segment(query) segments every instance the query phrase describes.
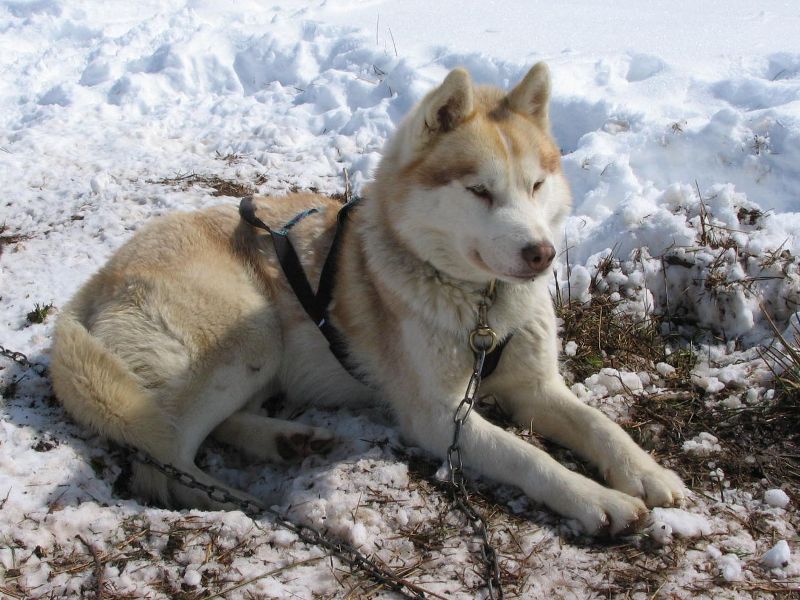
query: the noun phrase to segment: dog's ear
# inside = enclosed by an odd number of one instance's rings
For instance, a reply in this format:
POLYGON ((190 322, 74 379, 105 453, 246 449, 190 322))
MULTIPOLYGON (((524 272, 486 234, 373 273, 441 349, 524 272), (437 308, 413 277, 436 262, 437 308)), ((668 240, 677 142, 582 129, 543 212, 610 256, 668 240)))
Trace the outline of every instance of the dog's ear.
POLYGON ((426 129, 430 132, 446 132, 453 129, 473 112, 474 108, 473 87, 471 79, 467 71, 462 68, 455 68, 447 76, 441 85, 426 98, 424 115, 426 129))
POLYGON ((533 66, 520 83, 508 94, 507 99, 510 108, 514 111, 531 117, 542 126, 548 126, 548 105, 550 94, 550 80, 549 69, 545 63, 539 62, 533 66))

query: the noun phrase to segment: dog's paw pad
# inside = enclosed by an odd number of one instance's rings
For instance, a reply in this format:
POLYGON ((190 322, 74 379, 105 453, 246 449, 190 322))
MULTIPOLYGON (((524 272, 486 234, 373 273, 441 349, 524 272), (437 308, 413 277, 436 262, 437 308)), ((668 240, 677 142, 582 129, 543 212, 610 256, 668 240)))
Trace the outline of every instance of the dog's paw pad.
POLYGON ((276 436, 276 448, 279 455, 284 461, 297 461, 313 454, 323 454, 328 452, 334 446, 334 439, 330 433, 320 429, 312 429, 307 432, 297 432, 289 434, 280 434, 276 436))

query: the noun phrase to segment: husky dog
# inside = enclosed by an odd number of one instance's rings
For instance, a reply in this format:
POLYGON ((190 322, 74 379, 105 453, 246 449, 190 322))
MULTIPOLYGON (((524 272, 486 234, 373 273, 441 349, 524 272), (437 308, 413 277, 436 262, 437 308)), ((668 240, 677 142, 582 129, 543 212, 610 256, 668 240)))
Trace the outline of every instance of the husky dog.
MULTIPOLYGON (((258 414, 253 410, 267 395, 282 392, 291 401, 331 407, 381 400, 389 404, 404 438, 443 459, 453 436, 453 414, 464 394, 474 362, 469 340, 487 284, 496 280, 496 297, 486 316, 498 338, 509 340, 495 372, 483 382, 482 392, 493 394, 515 421, 572 450, 598 467, 609 488, 565 468, 545 452, 473 413, 460 434, 464 465, 488 478, 520 487, 530 498, 580 523, 586 532, 619 533, 640 525, 649 507, 680 504, 686 491, 677 475, 655 463, 619 426, 572 395, 559 373, 556 322, 547 283, 557 235, 571 202, 548 117, 550 82, 547 66, 539 62, 511 92, 474 84, 466 71, 457 67, 409 113, 387 145, 373 183, 351 213, 339 244, 335 284, 328 317, 345 344, 347 361, 369 386, 352 377, 335 358, 314 322, 308 319, 281 270, 268 235, 241 219, 232 205, 158 218, 134 235, 78 293, 62 313, 56 326, 51 369, 55 392, 67 410, 79 422, 112 439, 135 447, 251 502, 249 494, 228 488, 195 466, 197 448, 209 434, 256 460, 289 461, 329 449, 335 440, 329 431, 258 414)), ((291 229, 290 237, 310 281, 317 283, 336 228, 337 201, 313 193, 255 199, 257 217, 276 228, 310 207, 319 209, 291 229)), ((134 487, 139 493, 163 503, 210 508, 225 507, 202 492, 178 484, 147 465, 134 466, 134 487)))

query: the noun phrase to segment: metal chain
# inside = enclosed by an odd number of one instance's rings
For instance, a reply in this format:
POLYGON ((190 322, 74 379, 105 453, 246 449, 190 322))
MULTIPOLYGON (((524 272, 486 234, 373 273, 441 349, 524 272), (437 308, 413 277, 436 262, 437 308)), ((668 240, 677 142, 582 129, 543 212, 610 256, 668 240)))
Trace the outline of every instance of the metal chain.
POLYGON ((366 573, 372 580, 393 590, 405 597, 417 600, 426 600, 425 590, 406 580, 361 552, 353 546, 344 542, 331 540, 325 537, 323 533, 311 526, 298 524, 290 520, 273 508, 265 507, 237 497, 221 487, 201 482, 192 475, 170 464, 160 461, 138 449, 128 446, 120 446, 129 451, 134 459, 142 464, 151 466, 185 486, 202 491, 215 501, 232 504, 251 517, 265 513, 273 517, 277 524, 295 533, 301 541, 323 548, 346 563, 366 573))
MULTIPOLYGON (((134 447, 118 444, 122 448, 129 452, 134 460, 153 467, 165 475, 174 479, 183 485, 204 492, 213 500, 234 505, 247 515, 254 516, 265 513, 273 517, 277 524, 295 533, 301 541, 323 548, 342 560, 352 568, 359 569, 377 583, 397 592, 406 598, 417 600, 426 600, 425 590, 404 579, 347 543, 327 539, 324 534, 311 526, 294 523, 274 509, 262 506, 235 496, 223 488, 201 482, 190 473, 157 459, 134 447)), ((9 350, 0 345, 0 354, 27 369, 32 370, 41 377, 47 377, 47 368, 45 364, 32 362, 25 354, 9 350)))
MULTIPOLYGON (((478 323, 469 336, 469 343, 475 358, 472 372, 464 397, 457 407, 453 417, 455 425, 453 439, 447 453, 453 501, 469 521, 476 536, 481 538, 481 558, 484 564, 486 585, 489 600, 503 600, 504 596, 501 583, 497 553, 490 543, 487 523, 470 500, 465 483, 460 443, 461 434, 465 423, 476 403, 486 354, 496 348, 497 336, 488 325, 487 318, 488 309, 494 298, 494 281, 487 288, 478 307, 478 323)), ((243 513, 253 516, 263 513, 271 515, 279 525, 295 533, 301 541, 324 548, 354 568, 360 569, 376 582, 414 600, 424 600, 426 596, 423 589, 403 579, 347 543, 327 539, 322 532, 310 526, 294 523, 277 511, 234 496, 227 489, 201 482, 191 474, 168 463, 163 462, 134 447, 122 445, 141 464, 152 466, 165 475, 176 480, 182 485, 205 492, 212 500, 237 506, 243 513)), ((31 362, 25 354, 9 350, 0 345, 0 354, 43 377, 47 377, 47 365, 31 362)))
POLYGON ((475 535, 481 539, 481 557, 485 570, 484 577, 488 593, 488 598, 492 600, 503 600, 504 596, 500 576, 500 571, 497 553, 490 542, 487 523, 471 502, 466 488, 460 443, 463 427, 478 400, 478 393, 481 382, 481 375, 486 355, 494 349, 497 343, 497 336, 489 326, 487 320, 488 309, 494 298, 494 282, 492 282, 485 293, 478 309, 478 323, 470 335, 470 346, 475 357, 472 372, 464 396, 453 414, 454 427, 453 440, 447 452, 447 457, 453 501, 470 522, 475 535))
POLYGON ((23 367, 31 370, 39 376, 41 377, 45 377, 47 373, 47 366, 42 363, 37 363, 30 360, 25 354, 7 349, 0 344, 0 355, 1 355, 15 362, 23 367))

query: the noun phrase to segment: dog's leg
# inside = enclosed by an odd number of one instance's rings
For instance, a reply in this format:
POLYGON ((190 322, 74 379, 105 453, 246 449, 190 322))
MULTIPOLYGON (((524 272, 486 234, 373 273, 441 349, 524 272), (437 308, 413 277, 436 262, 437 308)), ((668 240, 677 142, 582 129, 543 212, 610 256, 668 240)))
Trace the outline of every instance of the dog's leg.
POLYGON ((261 507, 271 501, 264 501, 242 491, 231 487, 203 471, 192 462, 178 461, 165 461, 191 476, 200 483, 226 491, 236 502, 225 502, 211 498, 204 492, 189 485, 183 485, 176 479, 170 479, 154 467, 134 462, 133 466, 132 491, 158 501, 163 505, 179 508, 191 507, 207 510, 242 510, 241 503, 248 503, 256 507, 261 507))
POLYGON ((543 384, 514 387, 504 397, 504 405, 509 407, 516 421, 521 424, 530 426, 541 435, 573 450, 581 456, 596 465, 606 480, 616 489, 643 499, 648 506, 668 506, 683 503, 685 489, 679 477, 673 472, 658 465, 653 458, 638 446, 622 428, 596 409, 580 402, 559 377, 543 384))
MULTIPOLYGON (((195 457, 200 446, 211 432, 242 409, 252 397, 260 392, 274 376, 276 362, 264 362, 259 369, 252 369, 245 358, 233 355, 227 362, 220 364, 205 379, 201 388, 184 391, 184 397, 191 397, 191 402, 184 399, 179 405, 187 407, 176 417, 175 455, 158 457, 192 476, 202 483, 224 489, 237 500, 259 504, 258 500, 250 495, 226 485, 203 471, 195 463, 195 457)), ((174 503, 180 506, 213 509, 230 509, 238 506, 216 500, 203 492, 182 484, 176 480, 168 480, 167 486, 174 503)), ((253 443, 259 443, 256 438, 253 443)))
MULTIPOLYGON (((473 412, 465 423, 460 442, 465 467, 498 481, 519 487, 531 498, 546 505, 558 513, 579 521, 586 532, 593 533, 606 530, 613 534, 636 528, 647 513, 646 508, 642 501, 629 495, 603 486, 564 467, 543 451, 492 424, 473 412)), ((452 392, 448 396, 431 390, 409 389, 415 387, 398 381, 391 396, 404 436, 413 442, 441 458, 445 458, 454 432, 453 414, 461 399, 452 392)))
POLYGON ((517 332, 505 352, 496 380, 489 380, 487 390, 496 394, 503 407, 509 411, 516 422, 523 426, 532 426, 541 435, 573 450, 597 466, 604 477, 614 488, 644 500, 648 506, 681 504, 686 492, 681 480, 675 473, 660 466, 615 423, 599 411, 580 402, 566 386, 558 370, 554 327, 549 326, 550 320, 544 319, 538 323, 517 332))
POLYGON ((213 431, 214 438, 238 449, 251 459, 275 462, 291 462, 298 461, 312 454, 326 453, 332 448, 334 441, 333 434, 327 430, 289 421, 267 417, 249 412, 241 411, 232 415, 213 431))

